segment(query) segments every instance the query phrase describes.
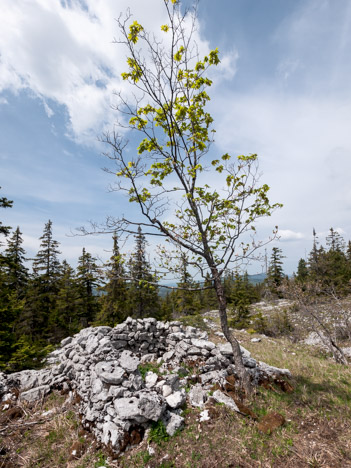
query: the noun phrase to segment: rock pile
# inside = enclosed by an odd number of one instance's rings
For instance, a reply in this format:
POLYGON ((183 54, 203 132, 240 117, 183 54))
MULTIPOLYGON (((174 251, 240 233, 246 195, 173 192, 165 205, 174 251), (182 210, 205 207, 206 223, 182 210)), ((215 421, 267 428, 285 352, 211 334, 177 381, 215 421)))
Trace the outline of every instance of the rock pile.
MULTIPOLYGON (((49 355, 46 368, 39 370, 29 370, 7 375, 0 373, 0 401, 18 399, 30 403, 45 396, 53 389, 64 389, 78 396, 83 425, 94 433, 97 439, 118 453, 128 445, 138 443, 151 423, 162 420, 168 433, 172 435, 183 426, 182 408, 186 401, 193 406, 203 407, 214 384, 224 385, 226 377, 236 373, 230 344, 216 345, 208 339, 207 333, 191 327, 183 327, 180 322, 158 322, 155 318, 129 319, 113 328, 104 326, 84 329, 74 336, 63 340, 60 347, 49 355), (11 388, 17 388, 20 392, 11 392, 11 388), (195 361, 197 373, 193 374, 195 361)), ((255 382, 270 377, 290 376, 288 369, 278 369, 256 361, 246 349, 242 348, 244 363, 255 382)), ((217 389, 211 397, 229 406, 234 410, 238 410, 233 400, 217 389)))

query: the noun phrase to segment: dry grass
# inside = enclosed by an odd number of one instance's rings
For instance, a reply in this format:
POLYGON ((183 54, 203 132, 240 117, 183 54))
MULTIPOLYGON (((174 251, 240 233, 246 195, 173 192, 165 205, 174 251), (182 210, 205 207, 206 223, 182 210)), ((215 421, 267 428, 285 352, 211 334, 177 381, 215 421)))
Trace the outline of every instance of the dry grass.
MULTIPOLYGON (((351 466, 351 368, 335 363, 319 350, 282 339, 263 338, 260 343, 252 343, 250 334, 237 332, 237 337, 255 358, 275 366, 289 368, 293 376, 293 393, 285 393, 278 387, 267 389, 260 387, 251 404, 251 410, 258 415, 258 420, 271 411, 283 414, 286 424, 267 435, 260 432, 257 421, 229 411, 224 406, 211 404, 211 421, 199 423, 199 410, 190 408, 184 410, 186 425, 184 430, 160 445, 145 440, 137 447, 127 452, 117 460, 112 462, 104 448, 95 443, 91 435, 82 431, 76 407, 66 401, 66 397, 55 393, 33 408, 25 407, 23 416, 19 411, 18 418, 3 423, 0 435, 0 468, 28 467, 55 468, 94 468, 99 466, 129 468, 225 468, 234 467, 247 468, 251 467, 294 468, 306 467, 317 468, 346 468, 351 466), (148 444, 156 451, 151 457, 148 452, 148 444), (74 448, 78 449, 76 457, 71 456, 74 448), (48 414, 44 412, 52 409, 56 411, 48 414)), ((217 335, 211 335, 211 339, 219 340, 217 335)))
MULTIPOLYGON (((75 468, 93 468, 105 465, 106 455, 101 451, 91 435, 81 428, 80 421, 76 406, 69 402, 64 396, 55 391, 48 398, 34 406, 23 405, 19 407, 22 411, 22 417, 12 419, 6 421, 4 417, 9 411, 2 413, 3 421, 0 431, 0 448, 2 456, 0 456, 0 468, 13 468, 17 467, 30 468, 54 468, 58 467, 75 468)), ((116 465, 110 464, 111 467, 116 465)))
POLYGON ((294 345, 287 341, 266 339, 259 343, 252 343, 246 333, 238 333, 241 343, 251 351, 254 357, 280 367, 288 367, 294 376, 293 383, 294 389, 293 393, 285 393, 278 388, 268 389, 260 388, 250 408, 261 418, 272 411, 282 414, 286 421, 285 425, 269 435, 263 434, 258 430, 256 421, 231 412, 221 406, 215 406, 215 413, 211 420, 203 423, 199 423, 199 411, 195 409, 186 410, 186 426, 183 432, 159 446, 152 444, 156 452, 150 459, 146 450, 146 444, 123 456, 119 461, 123 468, 140 467, 161 468, 260 467, 281 467, 288 468, 311 467, 316 468, 323 467, 342 468, 351 467, 351 368, 337 364, 307 347, 294 345))

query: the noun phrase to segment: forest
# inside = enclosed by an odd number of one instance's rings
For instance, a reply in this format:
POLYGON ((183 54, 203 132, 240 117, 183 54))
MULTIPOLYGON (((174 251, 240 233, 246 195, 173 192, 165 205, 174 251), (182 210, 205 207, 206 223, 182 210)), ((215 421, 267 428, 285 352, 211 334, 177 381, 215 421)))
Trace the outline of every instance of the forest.
MULTIPOLYGON (((150 263, 145 236, 140 228, 135 236, 134 249, 128 257, 119 250, 117 233, 113 234, 110 260, 103 264, 83 248, 75 269, 64 260, 60 262, 60 246, 54 237, 53 221, 47 220, 40 240, 40 247, 34 258, 28 259, 23 246, 21 227, 14 229, 1 223, 0 284, 0 369, 7 372, 39 367, 43 358, 65 337, 73 335, 85 327, 103 325, 114 326, 129 317, 137 318, 154 317, 160 320, 169 320, 181 317, 190 317, 217 308, 217 298, 210 279, 202 283, 196 282, 190 274, 186 256, 182 260, 177 286, 170 288, 158 283, 158 275, 150 263), (31 260, 31 269, 27 266, 31 260)), ((324 247, 314 233, 313 244, 308 258, 299 260, 296 273, 288 279, 283 270, 284 255, 279 247, 273 246, 265 281, 259 285, 252 284, 247 273, 235 270, 226 272, 222 280, 227 301, 231 326, 239 329, 247 327, 254 322, 250 313, 250 305, 263 299, 291 298, 294 292, 307 290, 311 298, 311 285, 313 285, 313 293, 319 297, 333 294, 335 298, 348 295, 351 277, 351 242, 346 243, 337 231, 331 228, 324 247)), ((267 331, 262 317, 254 317, 256 330, 261 332, 267 331)), ((3 196, 0 200, 0 208, 11 208, 14 202, 3 196)))

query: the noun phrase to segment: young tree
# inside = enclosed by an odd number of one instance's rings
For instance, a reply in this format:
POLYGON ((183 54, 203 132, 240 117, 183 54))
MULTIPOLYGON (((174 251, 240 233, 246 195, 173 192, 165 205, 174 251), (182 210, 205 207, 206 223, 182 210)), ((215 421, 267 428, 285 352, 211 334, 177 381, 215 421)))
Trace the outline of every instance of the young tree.
POLYGON ((277 247, 273 247, 271 256, 270 263, 267 274, 267 281, 270 288, 272 292, 276 294, 280 297, 279 287, 280 287, 282 283, 285 276, 283 270, 283 264, 282 260, 284 257, 281 249, 277 247))
POLYGON ((250 312, 249 307, 252 303, 258 300, 258 294, 254 286, 250 282, 246 271, 244 275, 236 273, 231 294, 231 303, 233 310, 236 324, 236 328, 242 328, 248 326, 248 320, 250 312))
POLYGON ((277 205, 271 205, 267 196, 269 186, 258 186, 257 155, 238 156, 236 163, 231 163, 231 156, 227 153, 218 158, 208 156, 213 138, 212 117, 205 107, 210 99, 207 90, 213 82, 205 75, 209 68, 220 63, 218 49, 213 50, 200 61, 193 37, 197 18, 189 11, 182 15, 178 0, 163 0, 168 20, 161 28, 160 34, 164 34, 164 41, 147 32, 140 23, 131 20, 131 16, 118 20, 122 37, 119 43, 126 46, 128 53, 128 70, 121 76, 136 91, 134 102, 121 93, 116 109, 129 118, 129 130, 142 136, 134 158, 126 149, 127 143, 118 131, 105 134, 103 139, 112 151, 106 155, 116 163, 119 180, 117 190, 126 190, 130 201, 138 204, 145 221, 141 223, 125 218, 110 220, 110 226, 121 231, 133 232, 136 225, 141 224, 148 229, 148 234, 154 234, 167 239, 174 249, 174 255, 187 254, 192 267, 199 269, 203 276, 208 272, 216 293, 222 328, 225 336, 232 346, 239 380, 249 395, 252 389, 248 373, 244 367, 239 344, 228 328, 225 297, 221 280, 230 263, 240 261, 249 256, 259 245, 244 240, 238 247, 239 240, 246 233, 255 233, 255 220, 263 216, 269 216, 277 205), (221 183, 211 187, 206 183, 211 169, 222 179, 221 183), (173 217, 168 217, 168 208, 173 217))

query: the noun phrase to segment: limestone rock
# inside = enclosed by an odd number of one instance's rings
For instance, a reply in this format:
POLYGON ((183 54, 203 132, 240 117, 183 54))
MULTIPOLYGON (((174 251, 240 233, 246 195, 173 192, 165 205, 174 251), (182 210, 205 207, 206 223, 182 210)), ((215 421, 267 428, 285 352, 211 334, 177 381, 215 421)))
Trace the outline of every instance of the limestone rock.
POLYGON ((215 399, 218 403, 222 403, 226 406, 234 411, 239 412, 240 412, 238 407, 234 401, 233 399, 226 395, 222 392, 220 390, 216 390, 213 394, 213 399, 215 399))
POLYGON ((203 389, 201 384, 197 384, 193 386, 192 386, 189 392, 188 397, 189 402, 191 406, 199 407, 202 408, 207 398, 207 392, 203 389))
POLYGON ((129 373, 134 372, 137 370, 138 366, 140 363, 140 359, 137 358, 131 351, 125 350, 121 353, 119 360, 119 365, 129 373))
POLYGON ((42 398, 47 395, 50 391, 50 386, 46 385, 43 385, 21 393, 20 396, 20 400, 22 401, 26 401, 31 403, 42 398))
POLYGON ((167 397, 166 396, 166 401, 169 406, 174 409, 176 409, 180 407, 184 404, 186 400, 186 396, 184 390, 180 391, 178 391, 173 393, 167 397))
POLYGON ((184 425, 184 418, 181 416, 172 412, 167 412, 167 416, 164 420, 165 427, 167 432, 170 436, 173 436, 176 432, 178 430, 182 429, 184 425))

